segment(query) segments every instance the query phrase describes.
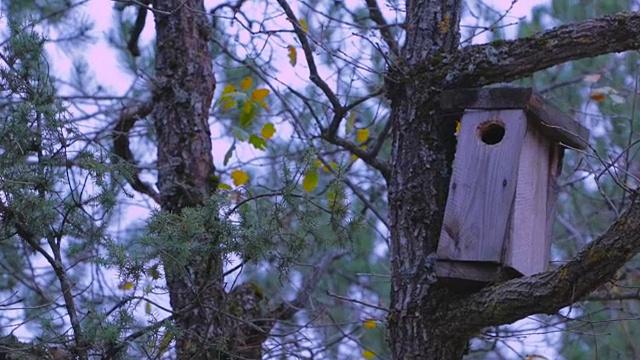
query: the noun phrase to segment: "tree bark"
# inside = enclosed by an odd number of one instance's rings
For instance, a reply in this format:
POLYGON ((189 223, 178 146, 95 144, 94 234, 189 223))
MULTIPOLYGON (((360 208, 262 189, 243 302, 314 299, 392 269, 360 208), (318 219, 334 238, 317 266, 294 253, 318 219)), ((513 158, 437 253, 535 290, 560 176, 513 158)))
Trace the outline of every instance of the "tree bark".
POLYGON ((625 13, 561 26, 525 39, 499 42, 457 49, 461 2, 453 0, 415 0, 407 2, 406 40, 396 67, 390 69, 387 79, 387 95, 391 101, 393 125, 392 173, 389 185, 392 273, 391 305, 388 320, 388 339, 393 359, 461 359, 466 351, 468 341, 485 327, 509 323, 536 313, 552 313, 586 296, 613 276, 623 264, 640 251, 640 204, 634 200, 627 212, 604 234, 569 262, 557 270, 509 281, 465 297, 439 286, 435 274, 436 251, 447 198, 455 145, 454 120, 461 114, 448 114, 439 107, 438 98, 442 90, 469 87, 477 87, 500 82, 510 82, 563 62, 615 52, 637 49, 640 45, 640 13, 625 13))
MULTIPOLYGON (((418 81, 410 80, 389 84, 393 124, 392 172, 389 190, 392 266, 392 288, 388 338, 393 359, 454 359, 462 357, 468 338, 462 334, 447 333, 446 329, 438 326, 438 316, 444 312, 438 305, 445 302, 449 295, 446 289, 437 289, 432 286, 435 282, 435 254, 445 207, 455 146, 455 122, 446 120, 439 108, 437 96, 442 87, 437 78, 424 77, 418 81)), ((457 49, 459 37, 458 26, 462 4, 458 0, 442 1, 429 0, 425 1, 407 1, 406 40, 400 56, 407 66, 392 72, 390 79, 404 78, 421 64, 429 61, 436 54, 451 54, 457 49)))
MULTIPOLYGON (((187 207, 200 206, 211 194, 210 176, 213 170, 211 138, 208 122, 208 117, 215 85, 209 48, 210 28, 202 0, 155 0, 153 4, 156 32, 156 77, 154 81, 152 114, 158 139, 158 184, 162 209, 169 212, 179 213, 187 207)), ((223 334, 218 312, 221 308, 225 297, 222 278, 222 264, 218 254, 194 254, 186 264, 177 264, 169 254, 163 260, 172 309, 177 315, 175 321, 179 331, 176 341, 177 359, 213 359, 217 355, 216 348, 225 348, 220 342, 223 334)), ((205 237, 193 241, 205 241, 205 237)))

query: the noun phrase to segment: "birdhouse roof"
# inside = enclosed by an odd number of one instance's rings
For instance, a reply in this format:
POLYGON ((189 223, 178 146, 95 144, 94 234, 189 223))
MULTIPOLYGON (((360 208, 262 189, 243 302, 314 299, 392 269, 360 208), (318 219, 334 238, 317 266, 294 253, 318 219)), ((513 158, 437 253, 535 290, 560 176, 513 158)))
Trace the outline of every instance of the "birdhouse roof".
POLYGON ((483 88, 448 90, 442 93, 440 101, 442 109, 523 109, 527 114, 528 120, 541 130, 543 134, 554 141, 573 148, 584 149, 588 146, 589 131, 583 126, 538 94, 534 92, 532 88, 518 87, 496 87, 494 88, 483 88))

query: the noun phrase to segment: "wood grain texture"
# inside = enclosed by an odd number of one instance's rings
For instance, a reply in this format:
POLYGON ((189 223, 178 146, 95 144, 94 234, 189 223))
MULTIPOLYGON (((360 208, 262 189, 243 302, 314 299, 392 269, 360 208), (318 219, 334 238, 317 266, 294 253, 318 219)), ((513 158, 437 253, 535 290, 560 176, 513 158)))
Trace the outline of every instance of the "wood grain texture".
POLYGON ((515 193, 519 157, 527 125, 526 114, 521 110, 498 110, 496 111, 466 111, 461 122, 456 154, 438 250, 438 256, 443 259, 467 261, 487 261, 500 262, 502 258, 502 251, 507 232, 507 227, 515 193), (480 128, 487 123, 498 123, 503 125, 505 130, 504 137, 499 143, 492 145, 485 144, 481 138, 480 128))
POLYGON ((509 234, 505 249, 504 265, 511 267, 524 275, 532 275, 546 270, 549 259, 550 239, 547 235, 548 224, 553 219, 547 219, 547 204, 549 200, 547 195, 550 182, 550 175, 549 163, 553 144, 538 130, 529 123, 524 139, 520 156, 517 181, 513 211, 509 228, 509 234))

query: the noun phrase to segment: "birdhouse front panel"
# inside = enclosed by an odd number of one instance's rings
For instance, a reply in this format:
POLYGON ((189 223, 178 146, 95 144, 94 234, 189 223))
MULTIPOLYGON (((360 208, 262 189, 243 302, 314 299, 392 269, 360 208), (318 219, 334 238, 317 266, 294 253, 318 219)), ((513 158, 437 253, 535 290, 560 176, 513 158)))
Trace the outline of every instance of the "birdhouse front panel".
POLYGON ((520 155, 527 130, 527 115, 522 109, 514 110, 496 110, 488 111, 466 110, 461 121, 451 181, 438 250, 438 256, 440 260, 490 262, 501 263, 504 255, 504 245, 508 235, 512 208, 514 204, 520 155))

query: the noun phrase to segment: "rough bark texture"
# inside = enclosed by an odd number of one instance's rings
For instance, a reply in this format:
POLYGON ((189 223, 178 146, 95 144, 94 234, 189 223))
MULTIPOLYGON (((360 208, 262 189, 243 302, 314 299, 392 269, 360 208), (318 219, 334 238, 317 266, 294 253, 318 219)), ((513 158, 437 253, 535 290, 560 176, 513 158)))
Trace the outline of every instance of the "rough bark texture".
MULTIPOLYGON (((153 115, 158 141, 158 186, 163 210, 177 213, 190 206, 199 206, 211 194, 210 175, 213 169, 211 141, 208 119, 215 83, 209 51, 209 35, 210 29, 202 0, 156 0, 153 4, 157 38, 156 76, 153 93, 153 115)), ((222 284, 222 264, 217 256, 210 256, 211 263, 207 264, 206 253, 199 257, 195 257, 187 264, 173 264, 169 255, 165 259, 164 264, 172 308, 177 315, 176 324, 180 331, 176 344, 178 358, 210 359, 222 333, 215 315, 224 299, 224 290, 222 284)))
POLYGON ((439 286, 434 273, 435 254, 445 207, 455 145, 454 124, 446 117, 454 115, 439 109, 437 99, 442 90, 509 82, 566 61, 635 49, 640 46, 640 13, 626 13, 558 27, 529 38, 457 49, 457 30, 461 8, 460 2, 453 0, 416 0, 407 2, 406 37, 399 66, 389 70, 387 95, 392 101, 393 122, 392 175, 389 184, 389 198, 391 223, 392 291, 388 338, 393 359, 462 359, 469 339, 485 327, 509 323, 535 313, 552 313, 584 297, 612 277, 618 268, 640 251, 640 204, 634 202, 626 214, 603 235, 567 264, 557 270, 514 280, 484 290, 466 298, 439 286))
MULTIPOLYGON (((447 290, 431 287, 435 280, 434 274, 435 254, 445 207, 448 186, 455 147, 455 126, 453 121, 446 121, 438 109, 437 92, 431 86, 442 86, 428 78, 418 81, 407 81, 390 89, 393 114, 392 174, 389 188, 392 264, 392 291, 388 333, 393 359, 452 359, 461 358, 468 339, 443 332, 444 328, 434 327, 437 307, 448 299, 447 290)), ((425 62, 438 53, 455 51, 458 44, 458 25, 461 8, 460 0, 444 1, 409 1, 407 8, 407 39, 400 55, 408 67, 398 71, 407 73, 416 66, 425 62)))

